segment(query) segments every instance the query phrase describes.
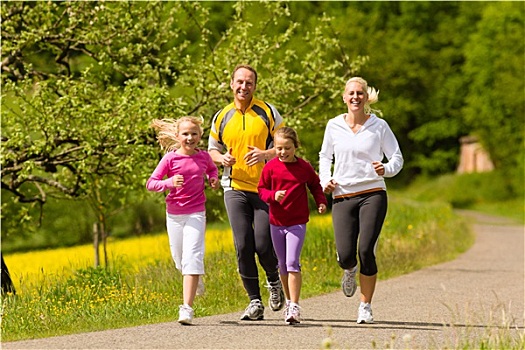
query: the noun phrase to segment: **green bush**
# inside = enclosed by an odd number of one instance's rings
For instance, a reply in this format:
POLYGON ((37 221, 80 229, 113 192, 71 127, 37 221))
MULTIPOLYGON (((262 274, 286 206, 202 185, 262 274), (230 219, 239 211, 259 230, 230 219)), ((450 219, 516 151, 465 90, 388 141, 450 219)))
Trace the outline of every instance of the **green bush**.
POLYGON ((410 185, 402 190, 395 191, 400 195, 420 201, 431 202, 442 202, 451 204, 455 208, 477 210, 490 214, 510 217, 524 222, 524 209, 523 180, 520 188, 516 187, 517 181, 502 171, 491 171, 493 172, 462 174, 448 174, 433 178, 421 177, 417 179, 410 185))

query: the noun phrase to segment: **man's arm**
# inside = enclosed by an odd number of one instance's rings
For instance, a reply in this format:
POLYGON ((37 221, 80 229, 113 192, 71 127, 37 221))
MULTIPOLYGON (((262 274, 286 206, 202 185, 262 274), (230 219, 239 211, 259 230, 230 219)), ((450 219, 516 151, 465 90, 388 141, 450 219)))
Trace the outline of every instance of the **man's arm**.
POLYGON ((222 165, 222 158, 223 160, 222 152, 221 154, 218 150, 212 149, 211 149, 207 151, 210 155, 214 163, 218 165, 222 165))
POLYGON ((220 165, 227 167, 234 165, 236 162, 236 160, 231 154, 232 149, 230 148, 227 153, 223 154, 218 151, 218 150, 214 149, 210 149, 208 152, 210 155, 215 164, 220 165))
POLYGON ((246 161, 247 166, 252 166, 260 162, 268 161, 272 159, 276 156, 276 152, 274 148, 273 147, 267 150, 263 150, 258 148, 254 146, 247 146, 250 150, 244 157, 245 162, 246 161))

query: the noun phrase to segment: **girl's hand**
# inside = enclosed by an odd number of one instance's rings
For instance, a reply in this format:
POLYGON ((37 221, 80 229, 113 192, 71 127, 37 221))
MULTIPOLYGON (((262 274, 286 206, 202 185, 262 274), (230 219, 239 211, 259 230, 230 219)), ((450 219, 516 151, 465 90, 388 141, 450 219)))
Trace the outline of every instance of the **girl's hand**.
POLYGON ((318 208, 318 212, 321 214, 324 214, 325 213, 327 208, 325 204, 320 204, 318 208))
POLYGON ((324 193, 329 194, 333 192, 334 192, 336 186, 338 185, 336 181, 332 179, 328 182, 328 183, 324 189, 324 193))
POLYGON ((174 175, 172 179, 173 179, 173 185, 176 187, 182 187, 184 180, 183 175, 174 175))
POLYGON ((287 190, 280 190, 275 192, 275 196, 274 196, 276 201, 279 202, 281 202, 285 195, 286 191, 287 190))
POLYGON ((383 176, 385 173, 385 171, 383 163, 378 161, 374 161, 376 162, 372 162, 372 164, 376 173, 380 176, 383 176))
POLYGON ((209 178, 209 183, 212 189, 215 190, 219 189, 219 180, 216 178, 211 178, 210 180, 209 178))

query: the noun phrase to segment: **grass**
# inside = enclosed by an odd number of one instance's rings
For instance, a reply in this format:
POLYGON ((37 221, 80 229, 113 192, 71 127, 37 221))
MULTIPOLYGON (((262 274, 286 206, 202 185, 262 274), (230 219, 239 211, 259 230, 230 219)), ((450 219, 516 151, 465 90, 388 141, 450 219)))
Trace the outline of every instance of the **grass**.
MULTIPOLYGON (((2 296, 2 341, 11 341, 171 321, 177 317, 177 307, 181 302, 181 276, 174 268, 169 252, 166 233, 151 236, 109 242, 110 264, 106 269, 89 267, 92 257, 91 245, 79 247, 4 256, 16 283, 18 294, 2 296)), ((453 208, 469 209, 512 218, 524 224, 524 198, 513 198, 497 174, 446 175, 432 180, 418 180, 402 192, 390 191, 390 206, 378 247, 379 279, 386 279, 454 258, 472 245, 474 238, 466 222, 454 213, 453 208)), ((239 312, 245 307, 246 297, 237 273, 231 233, 227 225, 210 225, 207 231, 206 275, 205 280, 207 293, 195 301, 196 317, 232 312, 239 312)), ((336 263, 330 215, 321 216, 313 214, 302 256, 304 283, 302 293, 303 298, 339 290, 340 270, 336 263)), ((453 322, 449 330, 459 338, 447 347, 452 349, 525 349, 525 335, 522 330, 510 328, 503 309, 492 314, 504 315, 502 320, 483 320, 484 328, 455 329, 453 322)), ((405 335, 402 339, 392 339, 391 349, 403 342, 403 348, 411 348, 411 339, 405 335)), ((335 348, 329 336, 323 342, 325 348, 335 348)), ((263 298, 267 298, 266 291, 263 287, 263 298)))
MULTIPOLYGON (((110 240, 108 247, 110 254, 110 266, 103 268, 90 267, 93 257, 92 245, 8 255, 4 256, 14 280, 18 295, 2 295, 1 341, 22 340, 170 321, 176 319, 182 293, 181 276, 175 269, 170 256, 166 233, 161 234, 128 239, 110 240)), ((379 279, 387 279, 454 258, 469 248, 475 239, 465 220, 455 214, 453 208, 478 210, 489 214, 507 216, 524 223, 524 198, 512 198, 504 185, 498 184, 498 174, 474 174, 460 176, 448 175, 429 181, 418 181, 402 192, 390 191, 390 206, 378 247, 379 279)), ((206 294, 195 301, 196 317, 232 312, 240 312, 246 305, 246 298, 237 270, 229 225, 209 225, 206 238, 206 294)), ((337 265, 330 215, 320 216, 313 213, 302 255, 304 285, 301 298, 311 297, 339 289, 340 270, 337 265)), ((488 323, 482 334, 477 333, 475 337, 464 337, 449 347, 456 349, 525 349, 525 337, 522 331, 512 329, 503 321, 494 326, 488 323)), ((402 339, 406 348, 410 348, 410 339, 402 339)), ((332 347, 329 336, 325 345, 332 347)), ((267 291, 263 288, 263 298, 267 298, 267 291)))
POLYGON ((428 202, 440 202, 449 203, 453 208, 476 210, 491 215, 502 216, 510 218, 521 224, 525 224, 525 207, 524 188, 515 189, 509 181, 508 175, 496 171, 491 172, 466 174, 447 174, 432 179, 421 177, 416 180, 408 187, 396 194, 419 201, 428 202))
MULTIPOLYGON (((93 249, 89 246, 55 250, 33 253, 5 255, 6 262, 11 268, 17 294, 2 297, 2 341, 10 341, 37 338, 171 321, 177 318, 177 306, 181 303, 182 295, 181 275, 176 270, 170 256, 166 235, 160 235, 110 242, 111 264, 106 268, 92 268, 82 256, 90 257, 93 249)), ((452 259, 470 247, 474 238, 466 223, 454 213, 450 206, 437 203, 423 204, 410 200, 390 198, 390 206, 378 248, 379 279, 386 279, 419 269, 425 266, 452 259)), ((194 305, 197 317, 243 310, 247 301, 237 270, 230 229, 210 226, 207 235, 206 273, 205 280, 207 293, 197 299, 194 305)), ((312 214, 302 255, 304 284, 301 297, 306 298, 339 289, 340 270, 337 264, 330 215, 312 214)), ((268 298, 267 291, 262 288, 263 298, 268 298)))

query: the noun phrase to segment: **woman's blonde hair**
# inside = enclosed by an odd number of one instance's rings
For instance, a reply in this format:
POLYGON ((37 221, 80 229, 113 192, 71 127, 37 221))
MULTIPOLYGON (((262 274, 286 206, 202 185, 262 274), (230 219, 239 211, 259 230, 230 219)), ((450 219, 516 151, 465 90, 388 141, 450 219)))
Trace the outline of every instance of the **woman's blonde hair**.
POLYGON ((378 109, 372 109, 370 105, 378 102, 379 89, 378 91, 373 87, 369 87, 367 81, 360 77, 352 77, 346 82, 345 87, 345 92, 349 84, 354 82, 360 84, 367 95, 367 100, 364 110, 366 114, 375 113, 380 115, 383 113, 378 109))
POLYGON ((182 122, 190 122, 198 126, 200 131, 200 137, 203 133, 202 123, 203 125, 203 117, 185 116, 178 119, 172 119, 168 118, 164 119, 154 119, 150 125, 157 133, 157 139, 162 149, 164 149, 168 152, 175 150, 181 146, 177 138, 179 126, 182 122))

